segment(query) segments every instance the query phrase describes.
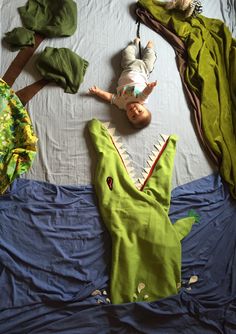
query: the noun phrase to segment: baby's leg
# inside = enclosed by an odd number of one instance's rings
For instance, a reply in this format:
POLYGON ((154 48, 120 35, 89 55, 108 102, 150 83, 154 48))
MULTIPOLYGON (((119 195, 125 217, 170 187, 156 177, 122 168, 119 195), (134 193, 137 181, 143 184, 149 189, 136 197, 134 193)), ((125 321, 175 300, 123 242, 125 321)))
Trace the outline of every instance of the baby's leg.
POLYGON ((122 52, 122 56, 121 65, 122 69, 126 69, 132 62, 136 60, 137 48, 139 41, 139 39, 135 39, 133 43, 129 44, 122 52))
POLYGON ((154 49, 153 42, 149 40, 143 52, 143 56, 142 59, 146 66, 149 73, 151 73, 153 71, 155 60, 156 62, 156 54, 154 49))

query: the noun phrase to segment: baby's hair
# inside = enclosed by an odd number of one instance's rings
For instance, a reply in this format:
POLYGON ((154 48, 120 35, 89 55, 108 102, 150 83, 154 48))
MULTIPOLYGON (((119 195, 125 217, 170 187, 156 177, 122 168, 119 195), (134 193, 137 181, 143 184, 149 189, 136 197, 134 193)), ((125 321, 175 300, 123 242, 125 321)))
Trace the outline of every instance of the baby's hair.
POLYGON ((140 121, 134 124, 133 122, 132 124, 133 126, 138 129, 141 129, 146 127, 150 124, 152 116, 151 112, 147 109, 146 108, 147 114, 147 116, 143 118, 140 119, 140 121))

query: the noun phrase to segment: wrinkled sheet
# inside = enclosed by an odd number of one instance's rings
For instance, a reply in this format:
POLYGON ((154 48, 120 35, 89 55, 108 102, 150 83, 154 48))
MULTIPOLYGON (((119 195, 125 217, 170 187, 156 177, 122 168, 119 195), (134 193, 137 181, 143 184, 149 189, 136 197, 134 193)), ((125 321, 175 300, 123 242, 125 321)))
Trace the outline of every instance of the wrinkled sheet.
POLYGON ((170 216, 173 223, 193 209, 198 213, 199 219, 188 236, 182 241, 182 287, 179 294, 153 303, 131 303, 119 305, 110 305, 106 295, 90 296, 94 289, 107 289, 109 285, 108 276, 111 245, 106 231, 99 217, 92 187, 65 187, 29 180, 20 179, 14 182, 9 192, 0 198, 0 219, 1 223, 0 238, 0 285, 5 288, 1 290, 0 309, 0 333, 54 333, 83 334, 104 333, 154 333, 173 334, 178 332, 186 334, 213 333, 235 334, 236 324, 236 203, 231 198, 227 187, 222 181, 219 175, 211 175, 174 189, 172 193, 170 216), (195 283, 189 284, 189 279, 194 276, 198 277, 195 283))
MULTIPOLYGON (((152 123, 148 128, 141 131, 133 130, 127 121, 124 113, 115 107, 87 95, 88 88, 95 84, 106 90, 114 91, 120 71, 121 50, 136 36, 137 28, 135 10, 136 2, 132 0, 81 1, 77 0, 78 12, 78 23, 76 32, 70 37, 46 39, 42 42, 31 59, 15 82, 13 87, 16 91, 41 78, 35 67, 36 58, 47 46, 56 48, 67 47, 88 61, 89 65, 84 80, 77 94, 65 94, 63 89, 52 83, 46 86, 26 105, 31 116, 37 135, 40 139, 38 144, 39 152, 32 169, 24 177, 64 185, 82 185, 91 184, 94 170, 94 152, 89 137, 86 125, 91 118, 96 118, 103 121, 111 121, 117 129, 134 162, 134 166, 139 172, 146 166, 146 162, 159 133, 170 134, 177 134, 180 139, 177 150, 173 180, 174 187, 210 174, 214 169, 205 152, 199 142, 190 112, 184 94, 180 77, 177 68, 173 49, 163 38, 142 24, 140 28, 141 44, 143 48, 149 39, 154 41, 157 52, 157 62, 149 80, 158 80, 158 86, 149 100, 149 108, 153 115, 152 123)), ((1 36, 21 24, 17 8, 25 4, 27 0, 2 0, 0 4, 0 26, 1 36)), ((234 15, 229 16, 228 1, 226 6, 225 1, 203 0, 203 6, 206 13, 226 20, 233 26, 234 15)), ((0 54, 2 76, 17 53, 10 51, 6 43, 2 42, 0 54)))
MULTIPOLYGON (((14 89, 18 90, 41 78, 35 68, 36 56, 47 47, 69 47, 90 63, 85 79, 76 95, 65 94, 62 89, 53 84, 47 85, 27 104, 39 141, 39 152, 32 168, 26 176, 27 191, 7 199, 9 208, 2 202, 7 197, 1 197, 0 221, 4 222, 7 216, 10 222, 0 234, 8 239, 0 241, 0 278, 1 282, 0 315, 0 334, 45 333, 87 334, 108 333, 153 333, 174 334, 178 332, 186 334, 212 333, 233 334, 236 326, 235 277, 235 203, 231 202, 227 188, 218 175, 207 177, 214 169, 199 143, 185 98, 172 47, 160 36, 143 25, 139 28, 143 47, 149 38, 155 42, 158 58, 150 80, 158 80, 158 87, 150 99, 150 108, 153 114, 152 124, 146 129, 137 132, 130 127, 123 112, 87 95, 87 89, 95 83, 103 88, 114 90, 120 71, 120 51, 136 36, 137 26, 133 0, 103 0, 82 1, 76 0, 78 7, 78 27, 74 35, 68 38, 45 39, 14 84, 14 89), (64 199, 68 208, 68 196, 72 196, 77 186, 91 184, 95 158, 86 127, 87 122, 94 117, 104 121, 112 121, 127 147, 136 168, 142 170, 159 133, 176 134, 180 137, 175 163, 173 187, 181 185, 172 192, 171 218, 173 222, 178 218, 184 216, 189 209, 196 208, 201 220, 183 242, 182 274, 184 283, 179 295, 154 303, 134 303, 116 306, 108 304, 105 296, 90 296, 95 287, 101 289, 108 287, 109 240, 99 219, 92 192, 86 211, 95 212, 95 225, 89 225, 86 219, 72 224, 72 220, 63 222, 56 213, 53 219, 61 222, 58 227, 60 238, 56 238, 50 221, 35 220, 29 224, 23 218, 23 223, 11 216, 10 209, 15 210, 12 201, 18 201, 18 205, 25 208, 23 216, 39 214, 44 206, 36 204, 43 194, 36 191, 33 200, 37 210, 27 209, 30 188, 38 187, 41 183, 34 180, 54 183, 57 190, 53 193, 46 191, 45 197, 64 199), (83 253, 77 253, 74 261, 70 261, 79 239, 74 239, 70 247, 71 227, 76 234, 88 235, 88 231, 94 236, 93 227, 99 238, 87 239, 86 256, 79 265, 83 253), (200 278, 192 287, 187 284, 190 277, 197 274, 200 278), (62 189, 58 185, 74 186, 65 196, 61 195, 62 189), (50 262, 50 253, 56 256, 58 268, 53 268, 50 262), (37 257, 35 249, 45 256, 37 257), (3 264, 11 263, 12 270, 3 264), (194 179, 194 184, 183 185, 194 179), (64 239, 70 229, 69 239, 64 239), (43 259, 44 263, 41 269, 39 264, 43 259), (31 239, 32 233, 37 236, 31 239)), ((235 0, 202 0, 205 16, 223 19, 235 35, 235 0)), ((25 0, 1 0, 0 5, 0 36, 22 24, 16 8, 25 4, 25 0)), ((12 53, 3 41, 0 50, 1 76, 17 53, 12 53)), ((50 189, 51 185, 45 184, 45 189, 50 189)))

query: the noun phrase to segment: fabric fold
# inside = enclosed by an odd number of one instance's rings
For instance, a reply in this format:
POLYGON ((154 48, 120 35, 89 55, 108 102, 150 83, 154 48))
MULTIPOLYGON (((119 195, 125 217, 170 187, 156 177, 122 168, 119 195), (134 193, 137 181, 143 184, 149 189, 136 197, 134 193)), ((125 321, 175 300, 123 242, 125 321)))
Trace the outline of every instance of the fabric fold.
POLYGON ((157 32, 161 34, 175 47, 172 40, 168 38, 168 34, 162 33, 167 30, 173 33, 180 38, 187 53, 187 57, 184 61, 185 65, 181 74, 181 78, 188 96, 195 94, 199 101, 199 106, 194 105, 191 99, 189 100, 193 108, 197 109, 197 114, 201 117, 195 117, 197 128, 203 141, 210 149, 211 157, 215 157, 218 162, 221 175, 228 184, 233 197, 236 198, 236 146, 235 117, 236 103, 235 76, 232 75, 236 73, 236 41, 225 24, 221 20, 208 18, 200 15, 195 18, 184 19, 184 15, 177 11, 168 11, 162 6, 157 5, 151 0, 140 0, 137 13, 141 19, 145 17, 145 24, 157 32))
POLYGON ((21 19, 24 26, 29 29, 37 32, 45 36, 50 37, 71 36, 75 31, 77 27, 77 6, 75 2, 71 0, 62 0, 58 1, 52 0, 28 0, 26 5, 18 8, 21 19))
POLYGON ((65 92, 75 94, 78 90, 82 82, 83 82, 86 71, 89 64, 88 61, 82 58, 70 49, 66 48, 58 48, 46 47, 44 51, 40 54, 36 62, 36 67, 44 79, 55 82, 64 89, 65 92))

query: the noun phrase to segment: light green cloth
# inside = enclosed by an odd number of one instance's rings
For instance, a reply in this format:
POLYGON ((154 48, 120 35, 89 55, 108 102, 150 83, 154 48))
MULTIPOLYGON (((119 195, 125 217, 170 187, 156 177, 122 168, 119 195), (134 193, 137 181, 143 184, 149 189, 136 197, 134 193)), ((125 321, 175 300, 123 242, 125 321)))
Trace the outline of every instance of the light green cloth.
POLYGON ((18 8, 21 18, 22 22, 25 27, 29 29, 37 32, 48 37, 71 36, 75 31, 77 27, 77 6, 75 2, 71 0, 28 0, 26 5, 18 8))
POLYGON ((236 199, 236 40, 232 38, 230 31, 222 21, 205 17, 200 15, 195 18, 185 19, 183 14, 177 11, 167 11, 161 6, 156 5, 152 0, 139 0, 139 4, 148 10, 156 20, 180 37, 186 46, 188 57, 188 61, 185 79, 188 85, 200 98, 202 119, 201 124, 205 137, 213 151, 220 161, 219 169, 222 177, 228 183, 232 196, 236 199))
POLYGON ((5 36, 4 40, 11 46, 12 50, 18 50, 28 46, 33 46, 35 43, 35 35, 34 31, 32 31, 23 27, 17 27, 19 28, 14 28, 13 30, 6 33, 5 36))
POLYGON ((71 50, 67 48, 58 48, 46 47, 44 51, 40 54, 36 62, 36 66, 40 73, 45 79, 56 82, 59 85, 64 88, 65 93, 77 93, 81 83, 83 82, 86 71, 89 64, 88 61, 82 58, 71 50))
POLYGON ((97 155, 97 165, 94 183, 100 210, 103 220, 111 235, 112 243, 112 263, 110 280, 111 300, 114 304, 138 301, 154 301, 177 293, 181 280, 181 239, 188 234, 195 220, 194 216, 183 218, 172 224, 168 216, 170 204, 172 172, 173 168, 177 136, 169 136, 168 140, 161 150, 155 162, 143 189, 139 190, 134 184, 125 167, 121 158, 107 129, 100 121, 94 119, 89 122, 89 130, 97 155))

